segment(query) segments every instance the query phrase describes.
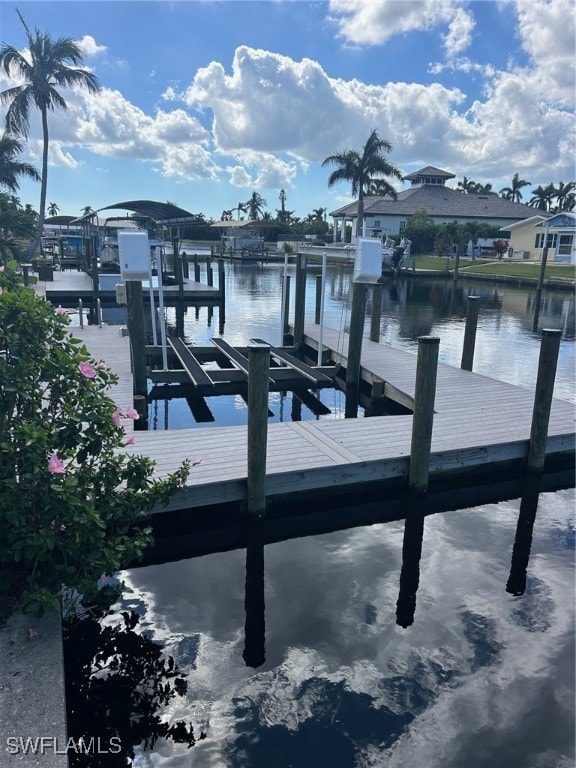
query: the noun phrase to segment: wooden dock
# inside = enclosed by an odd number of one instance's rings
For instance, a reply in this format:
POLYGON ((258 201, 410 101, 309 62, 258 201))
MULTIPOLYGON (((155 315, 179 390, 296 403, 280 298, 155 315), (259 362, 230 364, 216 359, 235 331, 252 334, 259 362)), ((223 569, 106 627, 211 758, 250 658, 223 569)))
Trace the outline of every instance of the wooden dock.
MULTIPOLYGON (((37 284, 37 292, 45 296, 47 300, 69 306, 76 304, 80 298, 83 302, 90 302, 93 298, 93 286, 91 276, 84 272, 66 270, 54 272, 54 280, 43 282, 37 284)), ((186 278, 181 292, 178 285, 163 285, 164 303, 168 305, 181 302, 192 305, 197 304, 216 304, 222 299, 218 288, 186 278)), ((115 285, 122 282, 121 274, 100 274, 99 296, 102 302, 109 303, 116 303, 115 285)), ((143 289, 143 301, 149 301, 149 289, 145 283, 143 289)), ((154 293, 157 300, 158 294, 158 289, 154 288, 154 293)))
MULTIPOLYGON (((358 494, 405 486, 409 463, 412 423, 411 414, 365 418, 269 424, 268 437, 266 492, 270 504, 299 504, 309 496, 328 496, 351 492, 358 494)), ((534 396, 532 391, 439 363, 430 464, 430 485, 455 475, 485 471, 489 478, 500 479, 503 469, 513 463, 521 467, 527 456, 534 396)), ((135 444, 130 450, 154 458, 158 476, 175 470, 183 459, 201 459, 201 463, 192 468, 186 489, 173 498, 166 510, 182 510, 188 516, 207 510, 215 518, 221 505, 241 505, 246 495, 247 473, 247 428, 243 426, 135 432, 135 444)), ((409 406, 414 396, 417 355, 364 339, 360 366, 364 378, 381 380, 387 396, 409 406)), ((576 411, 574 404, 554 398, 551 412, 546 453, 548 462, 558 459, 574 462, 576 411)), ((94 356, 105 359, 116 371, 116 341, 120 333, 119 328, 86 329, 81 333, 94 356)), ((322 345, 330 350, 334 360, 345 363, 346 335, 324 328, 322 345)), ((305 326, 305 344, 318 347, 318 325, 305 326)))

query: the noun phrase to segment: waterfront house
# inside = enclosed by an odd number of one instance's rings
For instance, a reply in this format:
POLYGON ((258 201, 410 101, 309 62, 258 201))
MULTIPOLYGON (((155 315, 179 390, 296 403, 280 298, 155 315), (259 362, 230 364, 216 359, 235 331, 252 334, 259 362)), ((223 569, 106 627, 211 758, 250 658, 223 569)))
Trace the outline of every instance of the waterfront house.
MULTIPOLYGON (((470 194, 446 186, 446 182, 455 178, 454 174, 431 166, 427 166, 402 178, 412 184, 409 188, 399 192, 395 200, 390 196, 364 196, 364 231, 366 236, 395 237, 401 235, 411 216, 418 210, 426 210, 436 225, 456 221, 462 224, 475 221, 505 228, 521 220, 534 216, 534 209, 527 205, 506 200, 494 193, 470 194)), ((354 243, 358 203, 355 201, 330 213, 334 221, 335 240, 341 240, 347 224, 352 224, 352 241, 354 243)))
POLYGON ((546 239, 548 247, 548 260, 560 263, 576 264, 576 214, 572 212, 561 212, 553 215, 544 212, 526 219, 520 220, 504 228, 510 235, 510 255, 514 258, 521 258, 540 262, 546 239))

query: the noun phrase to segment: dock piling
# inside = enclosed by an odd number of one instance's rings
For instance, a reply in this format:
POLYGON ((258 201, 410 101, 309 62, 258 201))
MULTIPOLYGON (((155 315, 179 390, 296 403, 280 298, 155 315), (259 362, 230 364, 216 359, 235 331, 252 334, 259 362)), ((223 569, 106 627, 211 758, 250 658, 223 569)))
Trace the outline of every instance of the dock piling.
POLYGON ((346 386, 359 386, 361 356, 367 292, 366 288, 366 284, 359 282, 354 282, 352 289, 352 304, 350 321, 348 350, 346 368, 346 386))
POLYGON ((370 320, 370 341, 379 342, 380 338, 381 311, 383 292, 383 287, 381 283, 375 283, 372 287, 371 322, 370 320))
POLYGON ((322 275, 317 275, 315 283, 315 324, 319 325, 321 321, 322 290, 323 280, 322 275))
POLYGON ((286 343, 286 337, 289 332, 289 320, 290 298, 290 283, 291 279, 290 275, 286 275, 284 281, 284 292, 282 306, 283 311, 282 326, 282 335, 281 344, 286 343))
POLYGON ((133 373, 133 395, 147 396, 146 345, 144 326, 143 293, 141 281, 127 281, 127 311, 128 327, 131 350, 133 373))
POLYGON ((433 423, 439 344, 440 340, 436 337, 425 336, 419 338, 415 390, 409 471, 409 486, 411 491, 418 493, 425 492, 428 487, 429 465, 433 423))
POLYGON ((554 329, 542 329, 542 335, 536 384, 527 465, 528 471, 538 473, 542 471, 544 465, 549 422, 559 349, 562 331, 554 329))
POLYGON ((82 299, 79 299, 78 304, 79 322, 80 328, 84 328, 84 321, 83 306, 82 299))
POLYGON ((270 348, 267 344, 252 342, 248 344, 248 434, 247 457, 247 512, 254 517, 262 517, 266 507, 266 468, 268 413, 269 374, 270 360, 270 348))
POLYGON ((296 348, 302 347, 304 340, 305 301, 306 283, 307 263, 306 254, 298 253, 297 257, 296 270, 295 303, 294 330, 294 344, 296 348))
POLYGON ((462 356, 461 361, 461 370, 472 371, 476 336, 479 307, 479 296, 468 295, 467 300, 466 321, 462 356))

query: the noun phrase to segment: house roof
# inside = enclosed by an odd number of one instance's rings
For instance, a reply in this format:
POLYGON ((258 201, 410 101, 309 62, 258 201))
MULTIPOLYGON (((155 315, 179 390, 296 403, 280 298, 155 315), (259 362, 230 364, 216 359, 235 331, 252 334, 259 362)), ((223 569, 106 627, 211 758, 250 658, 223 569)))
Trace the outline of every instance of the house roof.
MULTIPOLYGON (((534 215, 534 209, 527 205, 506 200, 494 193, 486 194, 468 194, 440 185, 425 185, 408 188, 398 193, 396 200, 389 196, 368 196, 364 198, 364 216, 409 216, 424 208, 431 217, 465 218, 470 219, 509 219, 517 221, 534 215)), ((357 213, 357 200, 330 213, 332 217, 356 218, 357 213)))
POLYGON ((543 215, 536 215, 529 217, 510 224, 505 225, 500 231, 511 231, 521 226, 532 225, 537 226, 547 219, 547 217, 543 215))
POLYGON ((427 166, 421 169, 403 177, 403 180, 417 181, 419 179, 423 177, 439 177, 446 180, 448 179, 455 178, 455 174, 442 170, 432 166, 427 166))

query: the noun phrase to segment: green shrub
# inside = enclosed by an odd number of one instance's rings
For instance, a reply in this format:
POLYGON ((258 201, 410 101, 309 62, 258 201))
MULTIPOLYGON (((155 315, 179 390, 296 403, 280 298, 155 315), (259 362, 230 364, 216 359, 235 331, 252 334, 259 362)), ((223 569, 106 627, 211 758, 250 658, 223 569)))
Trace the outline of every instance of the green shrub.
POLYGON ((103 573, 111 574, 139 558, 151 541, 150 529, 143 527, 144 513, 157 504, 166 502, 187 477, 189 465, 186 461, 174 474, 162 479, 153 478, 154 462, 149 458, 127 453, 123 447, 133 440, 120 426, 120 416, 138 417, 132 408, 122 415, 106 391, 117 379, 103 363, 91 359, 84 345, 67 332, 68 316, 20 285, 12 269, 1 267, 0 272, 0 591, 17 595, 23 610, 41 613, 47 606, 57 606, 62 596, 80 594, 88 601, 97 595, 97 580, 103 573))

